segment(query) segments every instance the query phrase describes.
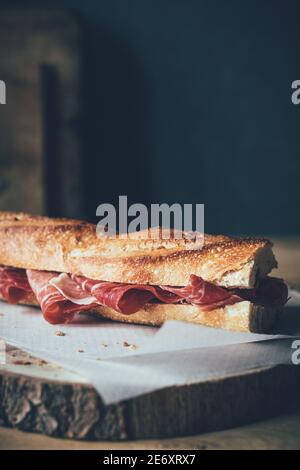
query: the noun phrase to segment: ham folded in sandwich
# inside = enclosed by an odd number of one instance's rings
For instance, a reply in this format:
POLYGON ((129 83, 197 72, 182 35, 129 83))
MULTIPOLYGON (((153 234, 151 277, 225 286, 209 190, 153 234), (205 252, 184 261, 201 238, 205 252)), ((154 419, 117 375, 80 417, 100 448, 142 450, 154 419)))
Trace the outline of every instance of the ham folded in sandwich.
POLYGON ((272 328, 278 313, 287 300, 288 292, 285 283, 279 279, 267 275, 277 265, 272 250, 272 245, 268 240, 206 235, 203 248, 193 251, 190 239, 176 239, 171 236, 167 241, 161 237, 155 239, 147 238, 141 233, 128 240, 121 239, 97 238, 95 225, 68 219, 55 219, 5 212, 0 214, 0 297, 10 303, 21 303, 40 306, 45 320, 53 324, 58 324, 72 321, 75 315, 82 312, 90 312, 113 320, 154 325, 160 325, 167 319, 174 319, 241 331, 267 332, 272 328))

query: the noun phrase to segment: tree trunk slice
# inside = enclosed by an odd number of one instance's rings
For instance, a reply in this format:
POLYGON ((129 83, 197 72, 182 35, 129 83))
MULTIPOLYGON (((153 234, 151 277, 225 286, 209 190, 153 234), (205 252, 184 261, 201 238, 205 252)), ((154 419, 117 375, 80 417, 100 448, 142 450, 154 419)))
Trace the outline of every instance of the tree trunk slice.
POLYGON ((105 406, 94 388, 82 378, 57 366, 35 358, 11 346, 7 352, 7 363, 0 368, 0 425, 43 434, 76 439, 102 440, 118 440, 174 437, 219 430, 245 424, 269 417, 284 410, 296 396, 300 383, 300 368, 292 366, 278 366, 258 369, 224 378, 216 379, 201 383, 167 388, 116 404, 105 406))

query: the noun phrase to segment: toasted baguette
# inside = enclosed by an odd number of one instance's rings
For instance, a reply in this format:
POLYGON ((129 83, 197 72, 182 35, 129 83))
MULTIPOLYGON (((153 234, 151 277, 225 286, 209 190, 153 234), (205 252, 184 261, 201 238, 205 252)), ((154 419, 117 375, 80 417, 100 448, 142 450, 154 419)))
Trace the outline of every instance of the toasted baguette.
POLYGON ((89 278, 107 281, 140 284, 183 286, 188 284, 190 274, 195 274, 207 280, 226 287, 243 287, 250 288, 254 286, 257 275, 263 276, 269 273, 277 264, 273 254, 271 242, 265 239, 245 238, 233 238, 225 236, 205 235, 203 249, 192 250, 193 242, 188 238, 176 239, 172 236, 167 240, 161 237, 157 239, 145 239, 145 232, 136 234, 132 239, 97 237, 95 225, 80 221, 68 219, 57 219, 30 215, 22 213, 0 212, 0 264, 21 268, 75 273, 83 275, 89 278))
MULTIPOLYGON (((136 313, 129 315, 121 314, 110 308, 103 306, 91 309, 89 312, 85 312, 97 317, 101 317, 115 321, 138 324, 143 324, 153 326, 160 326, 167 320, 175 320, 204 325, 211 327, 244 332, 267 333, 271 332, 276 320, 280 309, 276 308, 268 308, 251 304, 248 300, 212 310, 208 312, 201 311, 200 307, 194 305, 149 303, 143 309, 136 313)), ((29 294, 25 300, 19 303, 23 305, 40 306, 33 294, 29 294)), ((0 300, 4 300, 2 296, 0 295, 0 300)))

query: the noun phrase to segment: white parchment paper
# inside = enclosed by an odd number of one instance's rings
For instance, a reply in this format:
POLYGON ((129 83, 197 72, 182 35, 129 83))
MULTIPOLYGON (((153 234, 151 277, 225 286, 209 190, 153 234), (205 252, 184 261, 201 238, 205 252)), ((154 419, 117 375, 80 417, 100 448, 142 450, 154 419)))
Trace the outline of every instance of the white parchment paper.
POLYGON ((92 383, 106 404, 113 403, 169 386, 186 384, 218 377, 225 377, 246 370, 278 364, 292 364, 292 344, 296 337, 300 337, 300 295, 296 292, 291 292, 292 297, 279 322, 276 335, 263 335, 225 331, 181 322, 169 321, 159 328, 123 324, 93 319, 81 315, 76 322, 68 325, 51 325, 44 321, 40 310, 35 308, 15 306, 0 303, 0 338, 10 344, 18 347, 42 359, 53 362, 86 378, 92 383))

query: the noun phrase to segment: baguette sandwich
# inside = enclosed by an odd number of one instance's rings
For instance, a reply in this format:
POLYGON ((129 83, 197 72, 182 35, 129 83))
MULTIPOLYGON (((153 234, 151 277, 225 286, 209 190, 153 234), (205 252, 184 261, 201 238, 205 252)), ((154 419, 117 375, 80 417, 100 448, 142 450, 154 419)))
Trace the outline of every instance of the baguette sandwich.
POLYGON ((45 319, 52 324, 70 322, 78 312, 87 312, 118 321, 151 325, 160 325, 168 319, 191 322, 213 327, 242 331, 267 332, 272 329, 278 313, 287 300, 288 292, 283 280, 266 276, 277 266, 271 242, 265 239, 243 238, 234 238, 221 235, 205 235, 203 249, 192 250, 190 237, 178 239, 171 235, 169 239, 164 239, 161 229, 157 229, 158 238, 145 237, 145 233, 138 232, 130 239, 102 237, 96 236, 96 225, 71 219, 56 219, 19 213, 0 212, 0 299, 8 302, 40 306, 45 319))

